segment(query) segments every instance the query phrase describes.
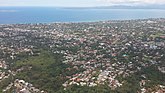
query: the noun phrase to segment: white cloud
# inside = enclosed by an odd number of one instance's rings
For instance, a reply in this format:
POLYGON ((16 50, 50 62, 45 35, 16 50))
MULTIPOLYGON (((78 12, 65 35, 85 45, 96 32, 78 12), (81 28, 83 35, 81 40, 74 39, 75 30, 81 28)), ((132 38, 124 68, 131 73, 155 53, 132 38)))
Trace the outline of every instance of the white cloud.
POLYGON ((165 4, 165 0, 0 0, 0 6, 97 6, 112 5, 139 5, 154 4, 165 4))
POLYGON ((165 4, 165 0, 98 0, 99 2, 106 3, 113 5, 115 4, 116 5, 140 5, 153 4, 165 4))
POLYGON ((18 10, 0 10, 0 12, 18 12, 18 10))

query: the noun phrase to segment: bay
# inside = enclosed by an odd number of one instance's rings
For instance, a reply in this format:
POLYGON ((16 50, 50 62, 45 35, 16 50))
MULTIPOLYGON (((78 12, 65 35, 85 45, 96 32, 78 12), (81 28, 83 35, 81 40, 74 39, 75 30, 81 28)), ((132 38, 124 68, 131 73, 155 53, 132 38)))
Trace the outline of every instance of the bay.
POLYGON ((165 18, 165 10, 157 9, 89 9, 85 8, 83 9, 76 8, 72 8, 66 9, 68 8, 47 7, 0 7, 0 24, 7 24, 26 23, 43 23, 62 22, 93 22, 97 21, 116 20, 125 20, 138 19, 157 18, 165 18))

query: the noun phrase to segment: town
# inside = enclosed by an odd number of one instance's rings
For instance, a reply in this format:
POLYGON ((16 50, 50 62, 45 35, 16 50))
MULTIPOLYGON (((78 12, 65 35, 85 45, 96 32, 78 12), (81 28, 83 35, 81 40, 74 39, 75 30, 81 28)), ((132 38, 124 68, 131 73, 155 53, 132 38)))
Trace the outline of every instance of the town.
MULTIPOLYGON (((67 91, 68 88, 75 85, 78 86, 82 86, 95 87, 100 85, 104 85, 108 86, 110 90, 115 90, 125 86, 127 81, 124 79, 138 74, 138 83, 137 83, 139 87, 138 91, 131 93, 165 93, 165 38, 165 19, 161 18, 157 19, 148 19, 126 20, 116 20, 108 21, 92 22, 70 23, 60 23, 40 24, 42 23, 34 24, 12 24, 0 25, 0 85, 1 83, 0 90, 3 93, 11 93, 7 91, 14 91, 14 93, 52 93, 49 90, 35 86, 31 80, 22 80, 22 78, 17 78, 18 74, 28 70, 31 71, 36 68, 32 64, 24 65, 27 63, 23 61, 22 66, 15 67, 18 61, 32 57, 36 57, 42 54, 41 51, 46 50, 50 52, 55 55, 62 55, 61 64, 67 64, 71 66, 63 69, 66 69, 66 73, 75 70, 75 72, 71 74, 62 75, 65 73, 60 73, 65 79, 61 85, 63 91, 67 91), (160 73, 159 76, 155 76, 160 79, 153 83, 152 87, 149 87, 149 84, 152 84, 152 78, 144 70, 149 68, 153 69, 152 68, 160 73), (3 82, 8 80, 9 78, 11 82, 3 85, 2 81, 3 82)), ((129 93, 127 92, 114 92, 117 93, 129 93)), ((53 78, 52 76, 47 78, 53 78)), ((52 92, 56 93, 56 91, 52 92)))

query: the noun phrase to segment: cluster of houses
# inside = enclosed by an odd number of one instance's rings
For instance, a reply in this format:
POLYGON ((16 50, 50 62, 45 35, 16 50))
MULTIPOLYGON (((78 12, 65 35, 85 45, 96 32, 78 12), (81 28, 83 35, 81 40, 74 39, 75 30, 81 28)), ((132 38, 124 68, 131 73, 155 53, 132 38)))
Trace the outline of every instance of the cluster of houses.
POLYGON ((9 77, 9 74, 5 72, 0 71, 0 82, 4 79, 5 79, 9 77))
POLYGON ((0 59, 0 68, 5 69, 7 69, 7 65, 5 61, 0 59))
POLYGON ((71 78, 62 85, 65 87, 65 88, 69 86, 74 84, 80 86, 78 85, 83 86, 87 86, 92 87, 102 84, 106 84, 104 83, 108 82, 108 86, 113 89, 114 89, 121 86, 122 84, 116 79, 114 78, 117 76, 113 76, 109 74, 111 73, 107 71, 101 71, 103 70, 97 71, 92 70, 94 71, 92 71, 88 70, 86 71, 82 72, 84 73, 76 74, 72 77, 74 78, 71 78))
POLYGON ((139 90, 139 93, 165 93, 165 86, 161 85, 158 85, 154 86, 152 88, 148 88, 142 87, 140 92, 139 90))
POLYGON ((34 87, 31 83, 26 82, 23 80, 16 79, 14 82, 14 86, 15 90, 14 88, 15 93, 48 93, 44 91, 34 87))
POLYGON ((9 74, 5 71, 3 70, 6 70, 8 66, 4 60, 0 59, 0 82, 4 79, 9 77, 9 74))

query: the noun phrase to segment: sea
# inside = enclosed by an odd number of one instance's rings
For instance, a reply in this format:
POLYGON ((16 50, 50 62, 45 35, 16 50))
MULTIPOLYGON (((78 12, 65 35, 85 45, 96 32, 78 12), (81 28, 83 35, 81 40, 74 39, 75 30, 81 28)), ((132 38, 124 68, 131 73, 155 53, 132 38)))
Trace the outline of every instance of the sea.
POLYGON ((67 8, 49 7, 0 7, 0 24, 20 24, 25 23, 23 24, 30 23, 45 23, 64 22, 93 22, 98 21, 117 20, 127 20, 138 19, 157 18, 165 18, 165 10, 161 9, 101 9, 81 8, 83 9, 77 8, 67 8))

